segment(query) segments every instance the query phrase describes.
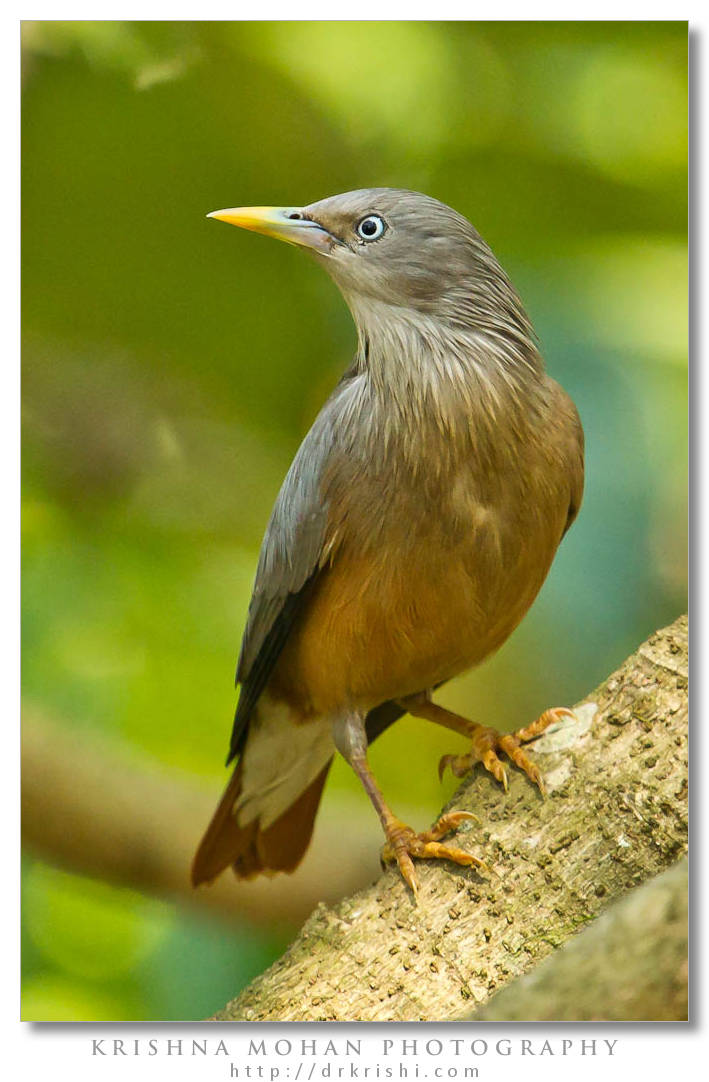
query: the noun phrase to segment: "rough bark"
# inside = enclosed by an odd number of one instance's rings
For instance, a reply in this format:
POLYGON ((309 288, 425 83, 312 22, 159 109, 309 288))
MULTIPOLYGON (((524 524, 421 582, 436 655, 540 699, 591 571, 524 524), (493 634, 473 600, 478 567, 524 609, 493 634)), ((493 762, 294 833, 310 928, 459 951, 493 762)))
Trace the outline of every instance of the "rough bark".
POLYGON ((609 903, 680 859, 687 849, 687 623, 685 616, 653 636, 584 702, 598 704, 578 711, 581 722, 544 735, 535 745, 535 756, 545 776, 549 795, 545 802, 525 778, 515 772, 507 795, 479 767, 449 805, 474 811, 482 822, 457 835, 456 842, 480 855, 491 868, 489 876, 436 861, 419 862, 420 899, 418 907, 397 872, 388 869, 374 885, 330 909, 321 904, 283 957, 215 1017, 220 1020, 448 1020, 457 1018, 533 967, 591 921, 609 903))
POLYGON ((684 1021, 688 1020, 688 862, 685 858, 608 906, 598 918, 529 973, 507 985, 484 1006, 467 1017, 473 1021, 626 1021, 631 1020, 684 1021))

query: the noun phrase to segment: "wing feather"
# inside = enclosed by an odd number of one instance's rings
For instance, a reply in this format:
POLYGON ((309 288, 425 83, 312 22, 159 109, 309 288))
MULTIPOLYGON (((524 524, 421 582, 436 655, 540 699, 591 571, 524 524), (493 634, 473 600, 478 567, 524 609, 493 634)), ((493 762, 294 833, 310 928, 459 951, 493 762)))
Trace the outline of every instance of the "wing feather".
POLYGON ((343 378, 321 411, 297 452, 276 500, 261 547, 255 582, 235 677, 240 689, 227 763, 231 762, 243 748, 250 716, 286 643, 290 630, 322 566, 332 557, 335 541, 328 523, 328 508, 322 485, 323 473, 329 467, 341 436, 343 415, 350 412, 353 399, 361 389, 361 378, 351 369, 343 378))

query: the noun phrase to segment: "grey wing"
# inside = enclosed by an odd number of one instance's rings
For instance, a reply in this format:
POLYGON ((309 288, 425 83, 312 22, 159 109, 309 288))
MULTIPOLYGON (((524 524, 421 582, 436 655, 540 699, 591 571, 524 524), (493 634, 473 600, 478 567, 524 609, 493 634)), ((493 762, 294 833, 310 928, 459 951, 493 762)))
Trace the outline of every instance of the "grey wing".
POLYGON ((278 495, 262 543, 254 587, 237 667, 236 680, 241 686, 227 764, 242 750, 250 715, 286 642, 289 632, 314 580, 330 553, 332 539, 328 535, 328 509, 322 493, 322 476, 334 450, 340 422, 358 382, 357 377, 347 373, 325 405, 299 448, 278 495))

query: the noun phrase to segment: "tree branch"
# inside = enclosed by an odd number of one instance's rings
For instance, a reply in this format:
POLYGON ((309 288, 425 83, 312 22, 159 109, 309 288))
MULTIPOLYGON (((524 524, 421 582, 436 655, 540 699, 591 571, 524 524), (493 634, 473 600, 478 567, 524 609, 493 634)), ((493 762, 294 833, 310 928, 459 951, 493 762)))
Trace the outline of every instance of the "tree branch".
MULTIPOLYGON (((420 903, 417 908, 399 875, 390 869, 372 886, 330 909, 321 904, 283 957, 216 1017, 223 1020, 445 1020, 456 1018, 529 970, 595 918, 607 904, 680 859, 687 847, 687 623, 684 617, 649 639, 588 699, 599 705, 590 727, 584 728, 593 709, 577 711, 581 722, 542 736, 535 748, 550 794, 543 802, 527 780, 515 772, 507 795, 480 769, 458 792, 451 806, 475 811, 483 824, 457 836, 457 843, 481 855, 492 869, 488 877, 438 862, 419 862, 420 903)), ((342 845, 329 859, 346 857, 342 845)))
POLYGON ((688 1017, 688 864, 685 858, 608 906, 598 918, 529 973, 510 983, 468 1018, 473 1021, 618 1021, 627 1020, 686 1021, 688 1017))
POLYGON ((214 785, 201 787, 190 778, 143 757, 129 756, 125 751, 82 732, 80 742, 68 726, 50 720, 34 707, 24 706, 22 730, 22 843, 37 856, 71 870, 200 908, 206 907, 228 919, 246 919, 257 924, 298 926, 327 892, 331 902, 366 883, 377 870, 377 855, 371 845, 371 833, 363 821, 360 829, 349 807, 333 802, 328 816, 320 817, 317 827, 318 841, 294 876, 243 883, 226 874, 210 887, 194 891, 189 881, 190 862, 201 834, 212 813, 218 795, 214 785), (331 856, 345 828, 352 833, 353 844, 343 856, 341 882, 331 879, 331 856))

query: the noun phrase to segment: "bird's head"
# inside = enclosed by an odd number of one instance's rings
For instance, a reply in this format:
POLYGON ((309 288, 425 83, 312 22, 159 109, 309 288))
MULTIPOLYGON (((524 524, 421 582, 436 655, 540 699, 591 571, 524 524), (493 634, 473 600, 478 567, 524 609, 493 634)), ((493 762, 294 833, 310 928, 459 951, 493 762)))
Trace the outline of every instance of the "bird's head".
POLYGON ((503 333, 505 325, 516 335, 531 336, 531 328, 513 288, 487 245, 466 218, 438 200, 413 191, 371 187, 330 197, 303 207, 249 207, 215 211, 209 216, 307 248, 326 269, 346 299, 360 327, 373 320, 396 317, 396 312, 452 326, 484 331, 496 322, 503 333))

